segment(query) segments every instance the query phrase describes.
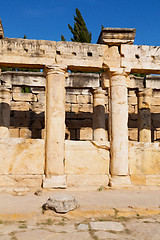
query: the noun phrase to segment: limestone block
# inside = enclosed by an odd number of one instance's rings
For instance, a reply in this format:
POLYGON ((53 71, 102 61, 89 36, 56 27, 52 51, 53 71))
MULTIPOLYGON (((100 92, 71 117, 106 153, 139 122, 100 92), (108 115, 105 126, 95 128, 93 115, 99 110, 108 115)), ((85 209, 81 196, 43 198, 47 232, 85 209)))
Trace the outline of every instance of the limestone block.
POLYGON ((138 139, 138 129, 129 129, 129 140, 133 141, 137 141, 138 139))
POLYGON ((77 99, 76 95, 66 94, 66 100, 65 98, 66 103, 77 103, 77 99))
POLYGON ((86 104, 91 103, 91 96, 85 95, 78 95, 77 98, 77 102, 80 104, 84 104, 85 103, 86 104))
POLYGON ((44 172, 44 140, 32 139, 21 139, 11 138, 9 139, 0 139, 0 150, 1 154, 0 163, 1 167, 0 170, 0 174, 43 174, 44 172))
POLYGON ((96 88, 100 86, 100 83, 99 74, 93 73, 70 73, 69 76, 68 81, 69 79, 68 83, 66 80, 66 87, 79 88, 96 88))
POLYGON ((149 186, 160 186, 160 175, 156 174, 158 175, 147 175, 146 178, 146 185, 149 186))
POLYGON ((130 170, 130 174, 133 175, 158 175, 160 172, 160 164, 159 160, 160 150, 159 143, 147 143, 133 142, 129 144, 129 152, 130 170))
POLYGON ((29 102, 11 102, 11 110, 22 111, 29 111, 29 102))
POLYGON ((160 113, 160 106, 151 106, 151 113, 160 113))
POLYGON ((93 113, 93 106, 90 104, 82 104, 81 106, 80 104, 79 112, 89 112, 93 113))
POLYGON ((41 113, 41 112, 45 111, 45 104, 42 102, 34 102, 30 104, 30 110, 31 110, 37 113, 41 113))
POLYGON ((136 90, 133 90, 129 89, 128 92, 128 96, 131 97, 136 97, 136 90))
POLYGON ((146 176, 144 175, 131 175, 131 181, 133 185, 138 185, 145 186, 146 184, 146 176))
POLYGON ((15 92, 17 93, 13 92, 13 96, 12 94, 13 98, 13 100, 16 101, 20 101, 24 102, 22 101, 27 102, 36 102, 37 100, 37 96, 35 94, 29 93, 21 93, 15 92))
POLYGON ((126 45, 122 44, 121 47, 121 55, 123 55, 123 58, 121 58, 121 67, 124 67, 128 69, 141 70, 146 70, 146 72, 150 71, 150 73, 157 73, 157 75, 160 71, 159 69, 160 59, 160 51, 159 47, 143 45, 142 46, 134 45, 126 45))
POLYGON ((17 129, 12 128, 9 130, 10 134, 10 138, 19 138, 19 127, 18 129, 16 128, 17 129))
POLYGON ((56 42, 52 41, 36 40, 23 39, 5 38, 0 40, 0 62, 6 63, 10 62, 14 68, 15 64, 22 64, 26 67, 41 68, 42 66, 49 65, 54 63, 53 59, 55 59, 56 51, 56 42))
POLYGON ((107 187, 109 182, 109 178, 108 175, 103 175, 93 174, 89 175, 83 174, 76 174, 72 175, 67 175, 67 186, 70 187, 87 187, 92 186, 96 187, 96 188, 101 186, 105 186, 107 187))
POLYGON ((105 175, 109 174, 109 151, 96 146, 91 143, 92 142, 86 141, 67 141, 66 139, 65 144, 65 173, 68 175, 76 174, 87 175, 105 175))
POLYGON ((159 99, 160 95, 160 90, 158 89, 159 90, 153 89, 153 99, 154 97, 157 98, 158 97, 159 99))
POLYGON ((66 42, 62 41, 56 43, 56 52, 57 52, 56 56, 56 60, 57 64, 68 65, 70 70, 74 70, 78 69, 79 70, 84 70, 86 66, 88 71, 89 71, 94 69, 96 72, 96 69, 102 68, 103 61, 103 57, 105 52, 108 48, 108 46, 106 46, 98 44, 82 43, 74 42, 66 42))
POLYGON ((7 127, 1 126, 0 127, 0 138, 9 138, 9 131, 7 127))
POLYGON ((53 175, 49 178, 44 178, 43 181, 43 188, 51 189, 52 188, 66 188, 66 175, 54 175, 53 177, 53 175))
POLYGON ((13 86, 12 89, 12 93, 22 93, 22 87, 17 86, 13 86))
POLYGON ((108 66, 114 68, 119 68, 120 66, 120 56, 118 48, 118 46, 111 46, 106 52, 105 50, 104 59, 104 66, 108 66))
POLYGON ((95 230, 98 231, 96 230, 109 231, 115 231, 119 232, 124 230, 124 228, 122 224, 118 222, 104 221, 106 222, 90 222, 90 225, 91 229, 95 230))
POLYGON ((110 187, 113 187, 118 188, 123 186, 126 187, 130 187, 131 183, 130 178, 130 176, 124 175, 125 176, 121 175, 123 176, 118 175, 120 176, 113 175, 112 178, 111 178, 109 183, 110 187))
POLYGON ((130 104, 128 106, 128 112, 131 114, 135 114, 135 106, 130 104))
POLYGON ((152 106, 156 106, 159 105, 160 107, 160 97, 153 97, 151 100, 151 104, 152 106))
POLYGON ((42 183, 42 175, 25 175, 19 174, 21 175, 0 175, 0 188, 3 187, 9 187, 13 188, 18 187, 36 188, 40 188, 42 183))
POLYGON ((66 103, 65 106, 65 110, 66 112, 70 112, 71 110, 72 105, 70 103, 66 103))
POLYGON ((80 105, 78 104, 72 104, 71 107, 71 111, 77 113, 79 112, 80 105))
POLYGON ((129 96, 128 99, 128 104, 135 105, 136 105, 138 100, 136 96, 135 97, 133 96, 129 96))
POLYGON ((31 138, 31 130, 26 128, 21 128, 20 131, 20 138, 27 138, 25 139, 31 138))
POLYGON ((109 45, 114 45, 129 44, 133 44, 134 42, 135 35, 136 31, 136 29, 130 28, 103 28, 101 31, 98 41, 98 43, 109 45))
POLYGON ((76 201, 74 196, 64 193, 56 193, 49 197, 49 198, 45 204, 44 203, 43 207, 45 210, 49 209, 53 210, 58 213, 66 213, 73 210, 78 207, 78 205, 77 201, 76 201))
POLYGON ((81 128, 80 131, 80 140, 92 140, 93 136, 93 132, 92 128, 87 127, 85 128, 81 128))
MULTIPOLYGON (((40 85, 41 86, 33 87, 30 88, 32 93, 35 94, 45 94, 45 88, 44 87, 40 85)), ((45 79, 44 77, 44 81, 45 83, 45 79)), ((35 77, 34 77, 35 79, 37 78, 35 77)), ((42 77, 43 77, 43 76, 42 75, 42 77)))
POLYGON ((91 90, 89 89, 74 89, 68 88, 70 89, 66 89, 66 93, 68 94, 72 94, 79 95, 79 94, 84 95, 92 95, 91 92, 91 90))

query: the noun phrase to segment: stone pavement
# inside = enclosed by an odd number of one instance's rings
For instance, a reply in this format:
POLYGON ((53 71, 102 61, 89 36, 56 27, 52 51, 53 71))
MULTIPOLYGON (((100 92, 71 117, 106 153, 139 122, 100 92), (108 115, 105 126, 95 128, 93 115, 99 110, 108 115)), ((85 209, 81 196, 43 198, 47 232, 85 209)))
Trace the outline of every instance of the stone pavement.
POLYGON ((140 239, 151 240, 156 240, 160 239, 160 216, 156 216, 148 217, 143 218, 138 216, 133 218, 117 217, 113 217, 94 219, 95 218, 88 219, 74 220, 70 220, 64 217, 60 217, 55 219, 56 218, 33 219, 21 221, 0 221, 0 240, 54 240, 52 239, 61 240, 71 240, 69 239, 78 240, 88 240, 115 239, 122 240, 126 239, 131 240, 140 239))
POLYGON ((53 193, 58 191, 44 191, 41 196, 34 195, 34 192, 26 193, 21 189, 13 194, 5 193, 0 193, 0 240, 42 240, 50 240, 54 239, 58 240, 69 239, 79 240, 92 239, 96 240, 107 239, 142 239, 149 240, 160 239, 160 193, 159 188, 150 189, 140 189, 140 188, 129 190, 125 189, 117 190, 107 190, 102 187, 96 190, 80 191, 68 190, 58 190, 60 191, 73 194, 80 205, 78 209, 65 214, 58 214, 50 210, 43 212, 41 207, 53 193))

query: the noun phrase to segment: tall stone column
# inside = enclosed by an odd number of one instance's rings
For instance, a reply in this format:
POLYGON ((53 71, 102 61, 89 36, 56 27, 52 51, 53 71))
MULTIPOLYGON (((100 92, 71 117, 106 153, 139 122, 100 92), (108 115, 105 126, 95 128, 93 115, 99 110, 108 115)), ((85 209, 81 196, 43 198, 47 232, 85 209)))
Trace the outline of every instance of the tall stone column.
POLYGON ((110 78, 110 122, 110 141, 111 163, 110 169, 112 179, 111 177, 110 186, 124 186, 130 184, 129 169, 128 156, 128 116, 127 85, 127 79, 128 75, 124 71, 124 69, 119 68, 109 72, 110 78))
POLYGON ((138 105, 139 109, 138 116, 138 138, 139 142, 151 142, 151 118, 150 105, 152 93, 152 89, 149 89, 145 88, 143 89, 139 89, 138 96, 138 105))
MULTIPOLYGON (((4 86, 0 86, 0 138, 9 138, 9 134, 10 120, 10 102, 11 96, 10 89, 8 89, 8 88, 4 86)), ((1 68, 0 70, 0 76, 1 74, 1 68)))
POLYGON ((106 91, 101 88, 96 88, 98 89, 93 90, 93 140, 96 141, 107 141, 107 134, 105 124, 105 105, 106 91))
POLYGON ((65 136, 65 75, 66 67, 62 66, 54 65, 52 66, 46 66, 45 70, 46 74, 46 129, 45 160, 45 173, 46 177, 43 182, 43 188, 66 188, 66 177, 64 174, 64 158, 65 136))

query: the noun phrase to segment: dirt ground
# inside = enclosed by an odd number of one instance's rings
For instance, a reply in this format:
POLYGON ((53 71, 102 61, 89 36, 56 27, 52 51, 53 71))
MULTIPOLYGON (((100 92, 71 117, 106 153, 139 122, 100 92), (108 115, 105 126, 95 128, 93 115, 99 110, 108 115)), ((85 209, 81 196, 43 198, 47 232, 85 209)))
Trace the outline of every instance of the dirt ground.
POLYGON ((133 239, 156 240, 160 239, 160 188, 148 189, 143 189, 139 188, 130 190, 126 189, 116 190, 104 189, 102 187, 96 190, 83 190, 73 189, 53 191, 40 191, 39 197, 32 192, 26 193, 23 189, 9 193, 0 193, 0 240, 50 240, 54 239, 58 240, 63 239, 87 240, 92 239, 98 240, 105 239, 133 239), (42 210, 42 206, 50 196, 51 196, 56 192, 65 192, 74 195, 80 206, 75 210, 65 214, 58 214, 50 210, 43 212, 42 210))

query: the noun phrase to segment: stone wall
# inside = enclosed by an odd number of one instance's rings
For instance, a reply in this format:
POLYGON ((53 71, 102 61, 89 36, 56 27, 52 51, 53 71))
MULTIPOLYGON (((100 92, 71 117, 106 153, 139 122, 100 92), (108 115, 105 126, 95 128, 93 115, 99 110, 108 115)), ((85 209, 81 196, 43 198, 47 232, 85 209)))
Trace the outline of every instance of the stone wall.
MULTIPOLYGON (((4 85, 11 89, 11 100, 10 137, 15 138, 44 138, 45 118, 45 78, 43 77, 43 73, 13 72, 3 72, 1 78, 1 85, 4 85), (29 93, 23 93, 24 87, 28 87, 29 93)), ((93 114, 93 98, 92 89, 99 87, 101 83, 100 84, 99 74, 85 74, 76 73, 70 74, 66 81, 66 139, 75 140, 92 140, 93 138, 92 122, 93 114)), ((144 79, 142 78, 131 75, 129 84, 128 95, 128 102, 129 120, 128 124, 129 134, 129 140, 134 141, 138 141, 138 89, 142 89, 144 86, 144 79)), ((153 76, 151 75, 146 77, 146 87, 153 89, 151 101, 151 107, 152 141, 160 141, 160 85, 159 76, 153 76)), ((109 110, 108 101, 108 91, 106 91, 106 130, 108 133, 108 114, 109 110)))
POLYGON ((147 143, 137 142, 139 143, 134 142, 130 142, 129 145, 129 172, 131 176, 131 180, 134 185, 155 185, 160 186, 160 163, 159 159, 160 151, 160 145, 157 141, 157 143, 147 143))

